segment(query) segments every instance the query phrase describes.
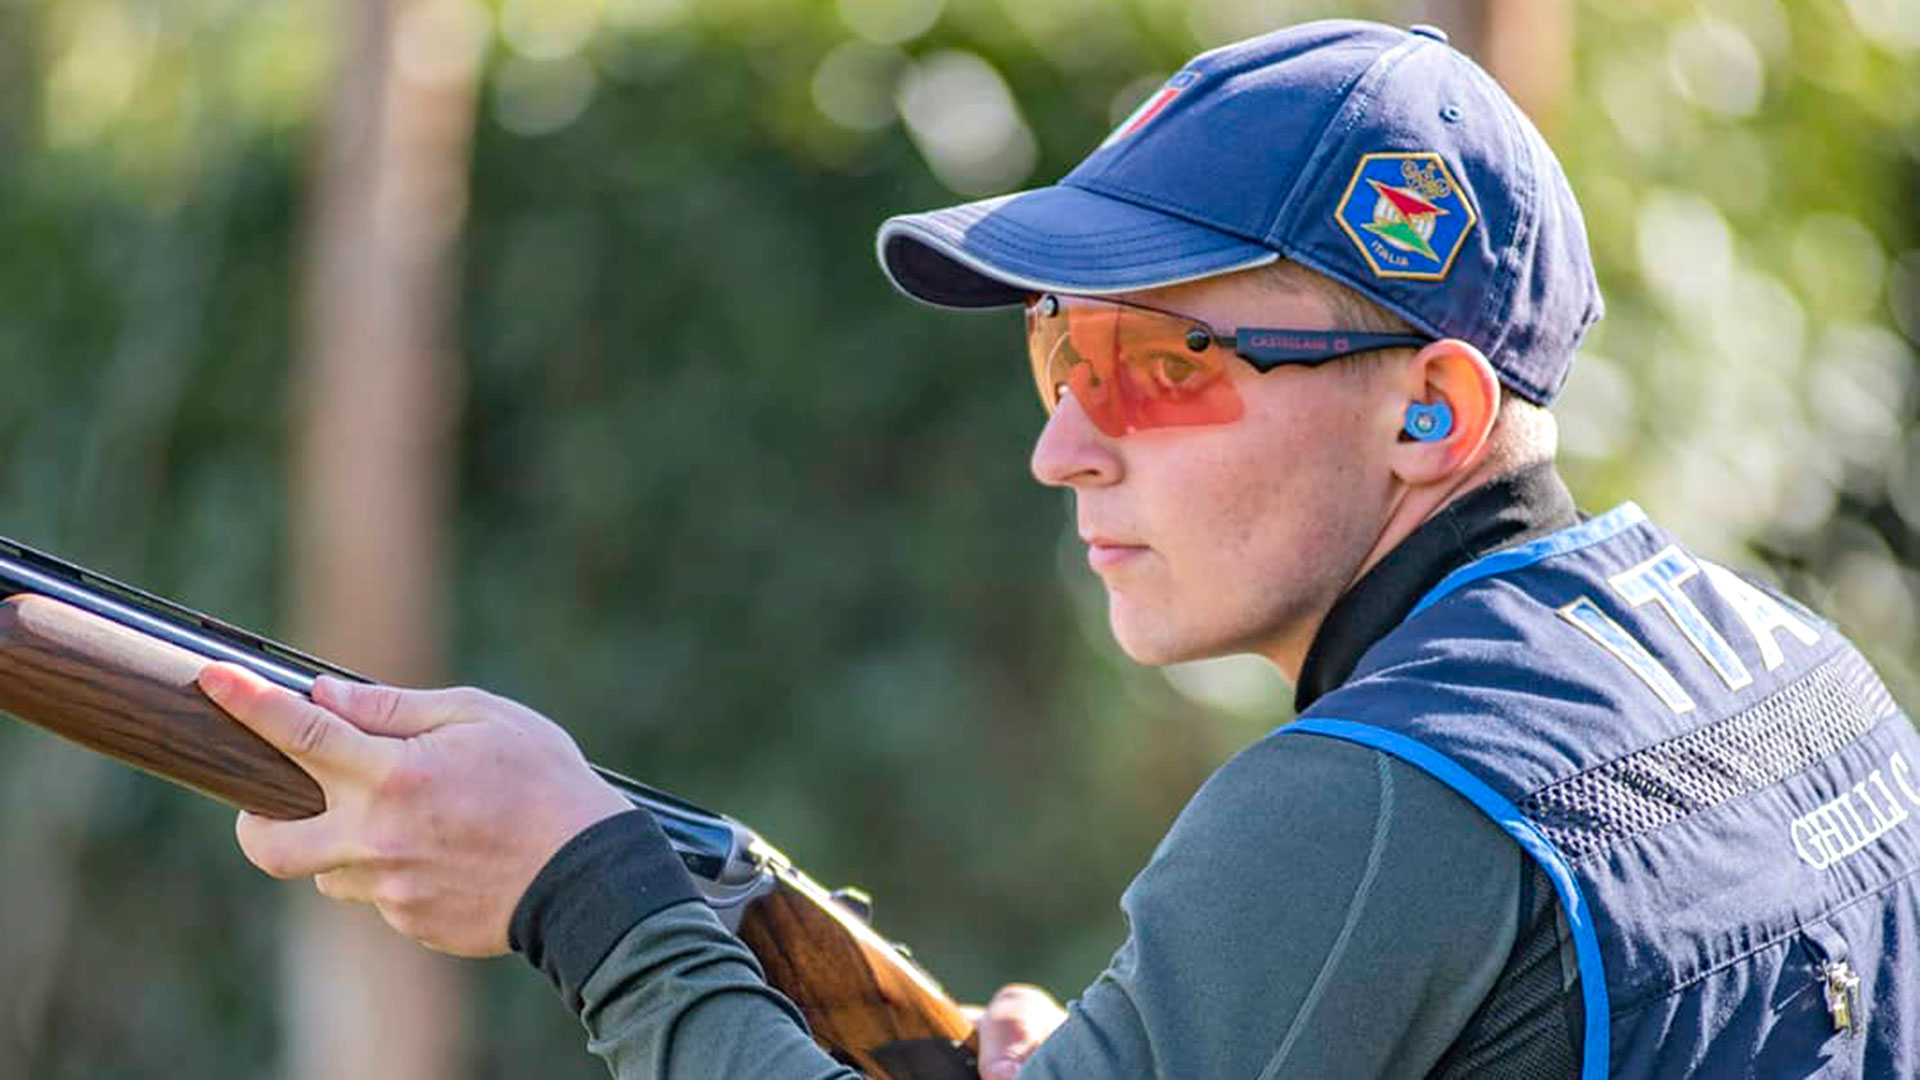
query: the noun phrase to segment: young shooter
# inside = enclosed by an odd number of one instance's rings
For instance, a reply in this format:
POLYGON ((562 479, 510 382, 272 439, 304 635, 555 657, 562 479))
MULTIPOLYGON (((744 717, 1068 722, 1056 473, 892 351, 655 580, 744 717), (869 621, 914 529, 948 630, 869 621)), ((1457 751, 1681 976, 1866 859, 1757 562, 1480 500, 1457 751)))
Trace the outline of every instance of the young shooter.
MULTIPOLYGON (((885 271, 910 296, 949 307, 1023 306, 1033 374, 1049 415, 1031 457, 1036 479, 1074 492, 1080 531, 1122 649, 1146 665, 1246 652, 1266 657, 1296 686, 1300 719, 1230 759, 1199 792, 1122 899, 1131 930, 1108 968, 1065 1010, 1031 987, 998 994, 982 1020, 982 1075, 1040 1080, 1273 1080, 1280 1077, 1909 1077, 1920 1075, 1919 739, 1867 664, 1832 624, 1688 551, 1630 504, 1582 518, 1554 470, 1551 404, 1600 305, 1579 208, 1551 151, 1504 93, 1436 31, 1334 21, 1291 28, 1197 56, 1057 186, 885 222, 878 238, 885 271)), ((561 729, 519 706, 472 690, 408 691, 321 682, 312 705, 230 668, 212 667, 201 683, 214 700, 314 773, 331 809, 307 822, 239 821, 246 855, 276 877, 312 875, 327 896, 373 903, 400 932, 461 956, 523 951, 554 979, 618 1077, 851 1077, 817 1048, 743 948, 698 901, 652 820, 598 782, 561 729)))

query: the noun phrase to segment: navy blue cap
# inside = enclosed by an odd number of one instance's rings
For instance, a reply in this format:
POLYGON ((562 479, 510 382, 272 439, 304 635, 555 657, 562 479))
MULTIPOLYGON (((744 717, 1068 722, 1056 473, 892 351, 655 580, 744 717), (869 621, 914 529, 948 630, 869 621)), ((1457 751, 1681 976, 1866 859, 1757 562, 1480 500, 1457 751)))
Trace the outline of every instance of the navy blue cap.
POLYGON ((1465 340, 1482 350, 1510 389, 1543 406, 1557 396, 1584 332, 1603 312, 1579 208, 1556 158, 1539 133, 1494 80, 1429 26, 1403 30, 1364 21, 1323 21, 1293 27, 1203 53, 1191 61, 1057 185, 885 221, 877 236, 881 264, 897 288, 929 304, 968 308, 1018 304, 1031 292, 1099 295, 1164 286, 1287 259, 1352 287, 1430 335, 1465 340))

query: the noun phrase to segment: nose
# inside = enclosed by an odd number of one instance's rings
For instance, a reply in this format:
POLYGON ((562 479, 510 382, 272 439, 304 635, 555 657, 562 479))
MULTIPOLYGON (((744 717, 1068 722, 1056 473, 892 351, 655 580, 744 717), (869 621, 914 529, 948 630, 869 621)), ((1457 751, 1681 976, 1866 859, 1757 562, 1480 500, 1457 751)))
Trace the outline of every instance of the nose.
POLYGON ((1111 439, 1100 432, 1070 392, 1063 391, 1058 403, 1036 441, 1030 462, 1031 473, 1043 485, 1075 488, 1104 486, 1119 482, 1123 474, 1122 462, 1111 439))

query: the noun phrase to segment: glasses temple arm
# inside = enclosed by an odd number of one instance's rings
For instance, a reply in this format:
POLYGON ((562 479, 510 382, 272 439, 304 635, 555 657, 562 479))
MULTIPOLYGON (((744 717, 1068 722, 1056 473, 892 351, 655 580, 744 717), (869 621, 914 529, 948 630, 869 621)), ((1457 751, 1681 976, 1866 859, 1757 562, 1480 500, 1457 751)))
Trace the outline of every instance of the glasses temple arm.
POLYGON ((1421 348, 1433 341, 1428 337, 1408 334, 1341 331, 1243 328, 1234 335, 1217 337, 1217 342, 1230 348, 1263 372, 1282 365, 1299 365, 1312 366, 1359 353, 1388 348, 1421 348))

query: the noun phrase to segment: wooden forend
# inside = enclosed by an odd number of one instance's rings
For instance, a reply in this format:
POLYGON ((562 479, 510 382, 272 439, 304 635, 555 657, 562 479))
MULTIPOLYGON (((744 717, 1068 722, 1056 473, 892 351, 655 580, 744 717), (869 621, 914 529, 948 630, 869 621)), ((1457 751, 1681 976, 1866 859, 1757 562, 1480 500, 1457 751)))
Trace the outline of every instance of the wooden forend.
MULTIPOLYGON (((0 601, 0 709, 90 749, 251 812, 282 819, 306 818, 324 811, 324 796, 315 782, 292 761, 214 706, 195 685, 206 658, 48 597, 19 593, 0 601)), ((770 982, 798 1005, 821 1045, 874 1080, 972 1080, 977 1075, 971 1025, 936 983, 863 921, 802 874, 782 864, 772 892, 749 905, 739 934, 761 962, 770 982)))
POLYGON ((48 597, 19 593, 0 601, 0 709, 96 751, 251 812, 282 819, 306 818, 324 810, 324 798, 317 784, 292 761, 214 706, 194 683, 208 659, 48 597))

